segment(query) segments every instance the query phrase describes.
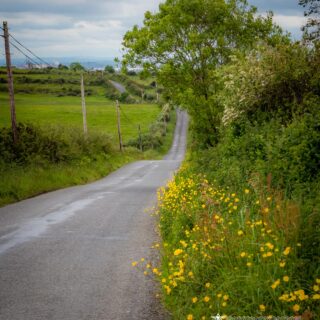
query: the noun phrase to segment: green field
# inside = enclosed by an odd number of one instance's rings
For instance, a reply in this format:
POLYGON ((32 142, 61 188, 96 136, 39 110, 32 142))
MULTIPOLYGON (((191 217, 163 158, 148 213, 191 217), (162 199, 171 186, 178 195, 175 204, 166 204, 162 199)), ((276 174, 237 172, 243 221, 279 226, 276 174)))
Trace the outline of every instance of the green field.
MULTIPOLYGON (((58 97, 51 95, 25 94, 15 94, 17 122, 26 122, 36 124, 42 126, 55 125, 82 128, 82 118, 81 97, 58 97)), ((101 96, 91 96, 86 98, 88 131, 98 131, 110 134, 115 139, 117 139, 117 120, 115 103, 101 96)), ((124 141, 138 136, 138 125, 140 125, 142 132, 147 132, 152 122, 156 120, 161 110, 158 105, 152 104, 135 104, 127 105, 121 105, 123 112, 121 116, 121 128, 124 141)), ((10 126, 10 111, 8 95, 0 92, 0 126, 10 126)))
POLYGON ((88 139, 83 139, 83 128, 82 107, 80 93, 80 73, 67 70, 14 70, 14 79, 16 114, 17 122, 21 131, 17 147, 12 144, 10 109, 5 70, 0 67, 0 128, 1 132, 0 137, 0 206, 46 192, 64 187, 90 182, 104 176, 131 161, 142 159, 160 158, 170 149, 175 123, 174 111, 170 113, 172 120, 166 126, 167 135, 164 134, 163 122, 160 118, 162 107, 155 103, 155 89, 150 84, 152 80, 137 81, 137 77, 120 74, 110 74, 99 72, 86 72, 84 76, 86 99, 88 139), (124 152, 120 154, 117 124, 116 100, 120 100, 121 131, 125 147, 124 152), (119 93, 112 85, 109 80, 121 83, 127 90, 125 94, 119 93), (141 104, 141 91, 147 92, 145 103, 141 104), (140 151, 136 141, 143 141, 143 152, 140 151), (139 140, 139 125, 141 129, 141 140, 139 140), (58 149, 52 152, 52 146, 58 149))

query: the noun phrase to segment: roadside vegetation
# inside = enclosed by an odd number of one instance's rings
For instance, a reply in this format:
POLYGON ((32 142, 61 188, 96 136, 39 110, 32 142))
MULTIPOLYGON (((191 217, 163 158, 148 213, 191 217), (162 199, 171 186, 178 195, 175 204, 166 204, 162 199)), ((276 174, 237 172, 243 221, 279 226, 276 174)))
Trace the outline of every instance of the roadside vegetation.
MULTIPOLYGON (((126 88, 136 82, 127 75, 120 75, 107 68, 106 72, 85 72, 88 137, 83 135, 80 90, 80 64, 74 64, 69 68, 25 70, 14 69, 16 111, 18 124, 18 143, 14 146, 10 126, 10 109, 7 93, 5 69, 0 69, 0 103, 1 107, 0 128, 0 206, 59 188, 90 182, 102 177, 129 162, 140 159, 160 158, 170 149, 175 124, 175 112, 172 106, 162 108, 163 100, 158 105, 153 99, 145 100, 130 91, 125 98, 108 82, 111 77, 126 88), (124 146, 124 153, 119 152, 115 99, 121 100, 120 107, 121 129, 124 146)), ((146 83, 143 88, 149 88, 146 83)), ((148 79, 142 80, 148 83, 148 79)), ((135 74, 136 79, 140 76, 135 74)))
POLYGON ((156 14, 146 13, 145 24, 141 29, 135 28, 126 34, 124 44, 128 51, 124 59, 125 65, 157 60, 158 64, 143 64, 154 73, 161 63, 157 76, 172 100, 188 110, 191 120, 188 158, 183 167, 166 188, 159 191, 159 225, 162 242, 160 246, 161 264, 155 265, 148 261, 135 262, 147 275, 154 274, 161 284, 163 301, 174 319, 208 319, 219 314, 226 319, 230 316, 244 316, 274 318, 278 316, 295 316, 300 319, 318 319, 320 312, 320 196, 320 145, 319 78, 320 47, 316 32, 306 29, 304 41, 295 43, 272 23, 272 17, 263 18, 255 16, 255 10, 245 5, 245 1, 181 1, 165 2, 156 14), (147 35, 151 42, 142 41, 147 35))

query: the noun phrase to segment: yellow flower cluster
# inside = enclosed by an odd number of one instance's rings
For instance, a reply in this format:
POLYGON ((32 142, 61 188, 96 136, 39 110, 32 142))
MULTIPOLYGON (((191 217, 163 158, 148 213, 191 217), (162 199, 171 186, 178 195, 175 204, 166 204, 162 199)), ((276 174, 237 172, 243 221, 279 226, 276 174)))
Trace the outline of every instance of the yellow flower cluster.
POLYGON ((245 290, 247 296, 242 302, 246 304, 250 298, 253 304, 252 311, 256 309, 257 317, 266 311, 279 310, 285 306, 287 313, 296 314, 308 308, 312 309, 312 301, 320 300, 319 279, 311 286, 295 289, 299 281, 292 270, 297 248, 301 248, 301 243, 294 244, 278 226, 278 222, 272 214, 282 206, 270 195, 257 198, 253 189, 246 188, 237 194, 214 186, 203 176, 184 174, 183 169, 166 187, 158 191, 160 222, 160 230, 165 242, 160 253, 165 257, 162 262, 161 273, 157 268, 153 268, 153 274, 159 277, 165 294, 169 302, 172 296, 175 302, 185 296, 187 300, 180 304, 186 319, 209 319, 211 314, 237 313, 236 305, 245 290))

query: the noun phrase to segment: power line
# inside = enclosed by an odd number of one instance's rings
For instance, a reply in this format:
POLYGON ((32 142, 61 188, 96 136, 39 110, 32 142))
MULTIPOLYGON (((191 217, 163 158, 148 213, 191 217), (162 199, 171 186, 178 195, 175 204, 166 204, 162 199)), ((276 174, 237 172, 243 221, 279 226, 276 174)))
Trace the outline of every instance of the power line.
POLYGON ((52 65, 44 60, 38 56, 25 46, 19 41, 11 34, 9 32, 9 36, 17 43, 26 50, 39 60, 45 64, 52 67, 52 65))
POLYGON ((128 122, 134 126, 138 125, 134 123, 126 114, 123 110, 121 106, 119 106, 119 108, 124 117, 126 118, 128 122))
POLYGON ((28 59, 35 64, 40 67, 42 66, 39 64, 29 56, 25 53, 18 47, 10 41, 9 41, 12 46, 14 47, 28 59))

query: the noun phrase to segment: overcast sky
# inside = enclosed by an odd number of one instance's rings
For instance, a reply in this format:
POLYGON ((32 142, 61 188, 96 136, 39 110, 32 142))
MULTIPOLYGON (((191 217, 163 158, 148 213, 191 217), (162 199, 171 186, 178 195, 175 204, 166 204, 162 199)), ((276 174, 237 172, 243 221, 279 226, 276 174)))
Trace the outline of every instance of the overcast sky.
MULTIPOLYGON (((156 11, 161 0, 1 0, 0 13, 1 22, 7 19, 10 31, 16 38, 40 56, 45 57, 65 57, 112 58, 121 55, 121 43, 124 33, 135 24, 141 24, 146 10, 156 11)), ((286 30, 290 31, 295 39, 299 39, 301 34, 300 28, 304 21, 303 8, 297 5, 298 0, 249 0, 249 3, 255 5, 261 13, 271 10, 275 13, 275 21, 286 30)), ((0 53, 3 54, 3 43, 0 47, 0 53)))

